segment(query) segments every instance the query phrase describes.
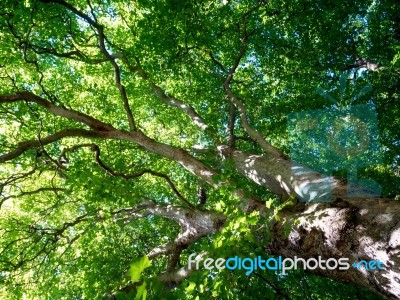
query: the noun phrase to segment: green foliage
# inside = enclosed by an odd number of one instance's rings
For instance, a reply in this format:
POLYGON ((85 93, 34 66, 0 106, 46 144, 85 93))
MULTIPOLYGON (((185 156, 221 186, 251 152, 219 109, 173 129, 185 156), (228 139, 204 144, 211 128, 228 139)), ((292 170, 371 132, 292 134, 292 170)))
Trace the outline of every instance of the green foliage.
POLYGON ((151 266, 151 262, 146 255, 142 257, 135 260, 130 264, 130 268, 128 272, 128 276, 129 275, 132 282, 133 283, 135 283, 139 281, 142 273, 144 270, 145 269, 151 266))
MULTIPOLYGON (((246 106, 248 123, 271 143, 289 156, 290 143, 286 130, 288 113, 324 109, 333 105, 328 98, 318 94, 318 88, 341 100, 344 77, 351 91, 359 91, 370 85, 371 91, 358 97, 354 104, 376 103, 380 138, 384 156, 381 164, 359 170, 359 178, 373 178, 381 185, 384 196, 400 198, 400 46, 399 4, 394 0, 374 1, 370 0, 340 1, 324 0, 268 1, 256 8, 258 1, 181 1, 175 0, 139 1, 67 0, 69 4, 103 26, 107 51, 118 56, 116 60, 138 129, 153 141, 180 148, 217 172, 213 177, 214 183, 231 182, 214 189, 207 185, 207 202, 203 209, 213 210, 227 216, 228 220, 220 233, 203 238, 183 251, 180 263, 185 264, 190 254, 206 251, 210 257, 245 256, 264 255, 272 223, 280 220, 280 213, 290 202, 281 203, 271 192, 240 175, 232 160, 221 160, 217 148, 221 143, 228 144, 229 104, 221 80, 233 66, 243 43, 243 19, 247 15, 247 47, 230 86, 246 106), (207 130, 199 129, 180 108, 169 106, 152 91, 150 82, 156 84, 169 96, 181 100, 196 111, 209 126, 207 130), (268 218, 255 213, 247 215, 240 210, 244 203, 231 192, 240 188, 246 193, 264 200, 270 213, 268 218), (365 67, 351 68, 358 57, 380 65, 376 72, 365 67), (147 82, 138 74, 136 58, 149 78, 147 82)), ((90 147, 79 148, 60 157, 62 151, 79 144, 95 143, 100 147, 102 161, 118 173, 131 174, 146 168, 168 175, 181 195, 194 205, 201 180, 181 166, 179 154, 174 162, 161 156, 156 144, 150 152, 141 145, 117 139, 68 137, 29 150, 0 166, 0 299, 101 299, 112 293, 119 299, 256 299, 280 297, 279 290, 292 299, 347 299, 375 297, 357 288, 299 272, 293 272, 286 276, 272 272, 248 276, 241 272, 199 270, 176 288, 168 288, 157 281, 157 275, 165 270, 168 259, 162 258, 149 262, 145 255, 152 249, 173 240, 181 228, 172 220, 150 215, 136 219, 120 210, 136 207, 148 198, 161 205, 183 205, 164 179, 148 174, 129 180, 114 176, 99 166, 90 147), (128 294, 119 291, 132 283, 139 285, 128 294)), ((130 130, 112 66, 100 48, 96 29, 88 21, 60 4, 34 0, 18 1, 6 0, 0 2, 0 96, 29 90, 56 105, 84 113, 122 130, 130 130)), ((45 137, 67 128, 90 129, 82 123, 50 113, 46 108, 29 101, 0 103, 0 154, 9 153, 27 140, 42 141, 45 137)), ((233 131, 236 137, 235 148, 256 155, 264 152, 245 132, 237 114, 233 131)), ((343 103, 350 100, 350 94, 344 94, 343 103)), ((346 177, 345 171, 339 170, 337 174, 346 177)), ((292 224, 285 224, 287 233, 292 224)))

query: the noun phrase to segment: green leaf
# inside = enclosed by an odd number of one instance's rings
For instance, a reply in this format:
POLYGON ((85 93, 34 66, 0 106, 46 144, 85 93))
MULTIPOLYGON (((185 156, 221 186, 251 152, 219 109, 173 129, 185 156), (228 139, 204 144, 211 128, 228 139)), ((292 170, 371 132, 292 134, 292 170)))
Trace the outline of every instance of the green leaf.
POLYGON ((137 294, 135 298, 135 300, 146 300, 147 294, 146 282, 143 283, 143 284, 137 287, 137 294))
POLYGON ((270 200, 266 201, 266 205, 267 209, 270 209, 272 206, 274 201, 272 200, 274 199, 268 199, 270 200))
POLYGON ((192 282, 190 282, 188 286, 187 286, 185 290, 187 292, 185 293, 191 294, 194 290, 196 286, 196 283, 192 282))
POLYGON ((146 255, 137 259, 130 264, 130 268, 128 272, 128 274, 131 278, 132 283, 138 282, 140 279, 141 273, 147 268, 151 266, 151 262, 146 255))

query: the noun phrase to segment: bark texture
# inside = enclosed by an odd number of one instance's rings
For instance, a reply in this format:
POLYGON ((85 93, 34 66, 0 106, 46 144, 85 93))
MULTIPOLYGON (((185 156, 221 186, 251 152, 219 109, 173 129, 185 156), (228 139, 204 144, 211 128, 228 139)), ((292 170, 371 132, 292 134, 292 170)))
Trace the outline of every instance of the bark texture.
MULTIPOLYGON (((344 282, 357 284, 375 291, 391 299, 400 299, 400 206, 398 202, 389 199, 365 197, 353 198, 347 197, 347 182, 333 177, 332 181, 333 195, 332 201, 322 203, 312 202, 299 202, 289 210, 282 213, 283 221, 278 223, 274 226, 270 243, 266 248, 267 252, 285 257, 300 257, 305 259, 322 257, 322 259, 347 257, 350 264, 364 260, 380 260, 384 265, 384 270, 372 270, 358 269, 351 266, 349 270, 342 271, 336 270, 323 270, 318 268, 312 272, 344 282), (286 228, 283 224, 292 224, 292 229, 288 235, 286 228)), ((291 195, 302 196, 316 195, 317 197, 326 190, 321 174, 308 169, 304 166, 293 164, 288 157, 271 153, 264 155, 253 155, 239 151, 225 148, 223 152, 224 156, 232 158, 238 171, 247 178, 259 185, 265 186, 283 199, 287 198, 291 195)))
POLYGON ((318 268, 312 272, 341 281, 360 285, 380 293, 391 299, 399 299, 400 295, 400 207, 396 201, 381 199, 365 199, 342 199, 329 203, 315 203, 305 204, 305 209, 299 212, 285 212, 283 216, 285 220, 293 225, 289 235, 285 234, 282 223, 278 223, 274 226, 272 238, 266 250, 273 254, 288 257, 316 258, 321 255, 323 259, 344 257, 349 258, 349 264, 363 260, 381 260, 384 265, 384 270, 368 270, 364 268, 358 269, 351 266, 349 270, 323 270, 318 268))

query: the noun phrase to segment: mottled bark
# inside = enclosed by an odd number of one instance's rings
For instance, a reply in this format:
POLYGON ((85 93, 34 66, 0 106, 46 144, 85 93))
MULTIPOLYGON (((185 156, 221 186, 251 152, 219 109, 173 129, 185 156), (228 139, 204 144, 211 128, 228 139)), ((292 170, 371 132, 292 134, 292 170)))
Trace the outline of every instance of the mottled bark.
POLYGON ((269 253, 286 257, 316 258, 321 255, 323 259, 344 257, 349 258, 349 264, 363 260, 379 260, 383 262, 384 270, 372 270, 358 269, 351 266, 349 270, 325 270, 318 268, 312 272, 337 280, 360 285, 380 293, 391 299, 399 299, 400 288, 400 205, 395 201, 384 199, 375 199, 351 199, 337 200, 331 203, 320 203, 298 204, 299 211, 283 212, 283 219, 293 225, 289 234, 285 233, 281 222, 274 225, 272 239, 266 249, 269 253))
MULTIPOLYGON (((385 270, 359 270, 352 267, 346 271, 317 269, 312 272, 341 281, 361 285, 384 295, 392 299, 399 299, 400 295, 400 203, 389 199, 363 197, 355 198, 347 198, 347 182, 333 177, 331 183, 333 189, 332 200, 324 203, 310 202, 299 202, 288 211, 282 212, 282 221, 275 224, 273 229, 271 243, 265 247, 268 253, 285 257, 318 258, 337 258, 344 257, 349 258, 350 264, 363 260, 381 260, 385 266, 385 270), (282 224, 293 224, 290 233, 285 232, 288 228, 282 224)), ((274 193, 284 199, 291 195, 299 197, 309 193, 321 193, 326 191, 321 182, 321 175, 302 166, 294 164, 287 158, 281 155, 277 156, 272 153, 264 155, 253 155, 225 147, 221 147, 221 152, 224 156, 233 159, 238 172, 259 185, 267 187, 274 193), (305 171, 299 173, 299 169, 305 171)))
POLYGON ((345 197, 347 194, 347 186, 345 182, 332 176, 328 184, 325 180, 327 177, 304 166, 294 163, 282 154, 275 155, 275 151, 262 155, 255 155, 232 149, 227 146, 223 146, 219 148, 221 153, 226 158, 231 158, 234 162, 238 172, 250 180, 259 185, 266 187, 283 200, 287 199, 291 196, 297 196, 304 199, 318 199, 324 196, 328 189, 332 189, 334 197, 345 197))

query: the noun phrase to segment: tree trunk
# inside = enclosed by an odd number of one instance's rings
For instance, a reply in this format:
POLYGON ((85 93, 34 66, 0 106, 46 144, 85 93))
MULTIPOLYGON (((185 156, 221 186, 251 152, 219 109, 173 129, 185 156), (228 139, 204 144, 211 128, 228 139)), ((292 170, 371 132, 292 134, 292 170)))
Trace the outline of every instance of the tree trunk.
POLYGON ((300 211, 283 212, 283 219, 293 225, 289 234, 285 233, 281 221, 273 227, 272 239, 266 249, 269 253, 286 257, 316 258, 320 255, 323 259, 348 257, 350 265, 361 260, 380 260, 383 264, 383 270, 367 270, 363 268, 358 269, 352 266, 347 270, 325 270, 318 268, 311 272, 337 280, 363 286, 382 294, 391 299, 400 299, 400 205, 396 202, 390 200, 365 198, 363 199, 350 199, 338 200, 331 203, 312 203, 308 204, 300 203, 297 208, 306 207, 300 211))
MULTIPOLYGON (((372 270, 358 269, 352 266, 347 270, 325 270, 318 268, 311 272, 341 281, 360 285, 384 295, 392 299, 399 299, 400 295, 400 205, 395 201, 389 199, 365 197, 355 198, 347 197, 347 182, 333 177, 332 184, 333 190, 332 201, 320 203, 312 202, 302 202, 298 203, 288 211, 282 211, 282 221, 276 223, 273 229, 271 242, 265 248, 268 253, 284 257, 317 258, 321 255, 322 259, 334 258, 338 259, 342 257, 347 258, 350 265, 360 261, 380 260, 384 266, 384 270, 372 270), (291 232, 287 233, 283 224, 292 224, 291 232)), ((266 187, 282 198, 288 198, 290 194, 298 196, 303 191, 321 191, 318 187, 321 176, 316 172, 307 171, 298 176, 294 173, 293 168, 306 168, 302 166, 293 166, 289 158, 271 153, 264 155, 252 155, 239 151, 226 148, 223 152, 223 156, 232 158, 238 171, 249 179, 258 184, 266 187)))

